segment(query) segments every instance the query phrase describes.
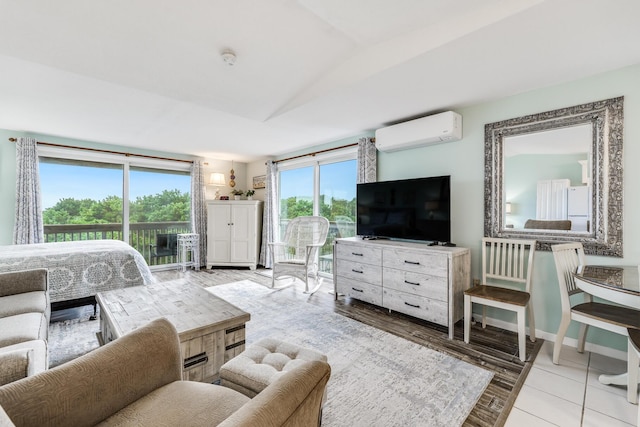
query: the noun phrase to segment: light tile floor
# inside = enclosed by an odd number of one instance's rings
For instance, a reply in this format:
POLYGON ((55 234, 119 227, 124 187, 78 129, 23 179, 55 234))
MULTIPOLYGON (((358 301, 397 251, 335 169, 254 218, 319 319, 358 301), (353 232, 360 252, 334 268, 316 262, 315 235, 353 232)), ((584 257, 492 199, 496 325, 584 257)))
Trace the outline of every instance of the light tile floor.
POLYGON ((617 386, 609 386, 599 383, 598 376, 603 373, 620 373, 626 371, 626 361, 611 358, 586 351, 582 354, 578 353, 574 347, 563 346, 559 365, 552 364, 553 342, 545 341, 517 398, 506 422, 505 427, 553 426, 570 427, 627 427, 636 425, 638 406, 628 403, 626 397, 626 388, 617 386))

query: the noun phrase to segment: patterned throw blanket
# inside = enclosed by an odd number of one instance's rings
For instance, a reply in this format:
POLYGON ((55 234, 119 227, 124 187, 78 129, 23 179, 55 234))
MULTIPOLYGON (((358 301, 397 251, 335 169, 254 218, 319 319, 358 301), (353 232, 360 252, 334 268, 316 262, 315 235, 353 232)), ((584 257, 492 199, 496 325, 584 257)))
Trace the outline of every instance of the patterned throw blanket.
POLYGON ((0 271, 14 271, 38 268, 48 268, 51 303, 93 296, 100 292, 118 288, 148 284, 155 281, 146 261, 139 252, 124 242, 116 240, 94 240, 86 241, 0 246, 0 271))

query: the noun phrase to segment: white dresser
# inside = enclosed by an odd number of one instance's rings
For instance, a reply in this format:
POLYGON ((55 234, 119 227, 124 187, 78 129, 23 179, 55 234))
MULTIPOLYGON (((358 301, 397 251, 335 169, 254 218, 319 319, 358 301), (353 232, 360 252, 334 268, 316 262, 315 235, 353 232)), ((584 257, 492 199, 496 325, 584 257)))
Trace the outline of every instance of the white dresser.
POLYGON ((334 285, 337 299, 340 294, 449 327, 449 338, 453 338, 454 323, 463 318, 463 292, 470 287, 470 252, 468 248, 434 246, 419 243, 385 240, 365 240, 355 238, 336 239, 334 249, 334 285))
POLYGON ((207 268, 214 266, 242 266, 255 270, 259 257, 262 229, 262 201, 222 201, 216 200, 207 202, 207 268))

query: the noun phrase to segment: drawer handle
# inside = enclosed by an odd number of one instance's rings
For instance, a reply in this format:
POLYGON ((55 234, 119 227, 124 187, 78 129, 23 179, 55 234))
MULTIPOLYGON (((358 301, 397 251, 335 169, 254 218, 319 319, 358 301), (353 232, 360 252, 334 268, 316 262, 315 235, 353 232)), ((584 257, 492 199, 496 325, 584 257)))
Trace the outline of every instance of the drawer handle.
POLYGON ((363 290, 354 288, 352 286, 352 290, 356 291, 357 292, 362 292, 360 293, 364 292, 363 290))
POLYGON ((420 262, 417 262, 405 260, 404 263, 414 265, 420 265, 420 262))
POLYGON ((404 283, 416 286, 420 286, 420 283, 407 281, 408 280, 404 280, 404 283))
POLYGON ((363 255, 362 253, 358 253, 352 252, 352 255, 357 256, 363 256, 363 255))
POLYGON ((412 304, 405 302, 404 302, 405 305, 416 308, 421 308, 419 307, 421 306, 412 304))
POLYGON ((352 269, 352 272, 359 273, 359 274, 363 274, 363 271, 354 269, 352 269))
POLYGON ((199 364, 206 364, 208 361, 208 356, 203 352, 187 358, 184 361, 184 369, 187 369, 195 366, 199 364))

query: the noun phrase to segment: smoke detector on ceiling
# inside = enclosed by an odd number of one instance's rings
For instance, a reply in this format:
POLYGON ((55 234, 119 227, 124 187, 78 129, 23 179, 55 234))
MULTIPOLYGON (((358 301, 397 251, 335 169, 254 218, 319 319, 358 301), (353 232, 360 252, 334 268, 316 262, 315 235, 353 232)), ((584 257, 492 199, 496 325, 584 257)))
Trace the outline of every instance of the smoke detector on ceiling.
POLYGON ((235 64, 236 60, 236 56, 234 52, 230 50, 226 50, 222 52, 221 56, 223 60, 227 65, 232 66, 235 64))

